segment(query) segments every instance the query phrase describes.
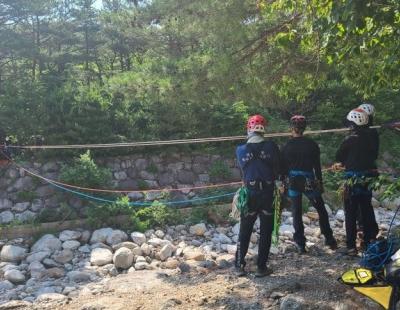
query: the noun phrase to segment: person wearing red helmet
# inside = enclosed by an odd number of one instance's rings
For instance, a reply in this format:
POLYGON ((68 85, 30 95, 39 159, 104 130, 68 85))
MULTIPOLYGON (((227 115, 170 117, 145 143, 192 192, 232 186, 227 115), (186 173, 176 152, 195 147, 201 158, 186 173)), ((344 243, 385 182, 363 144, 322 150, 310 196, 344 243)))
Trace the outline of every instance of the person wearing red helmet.
POLYGON ((363 228, 364 245, 366 246, 375 239, 379 231, 371 201, 372 197, 372 192, 369 188, 368 178, 376 176, 375 155, 375 146, 371 141, 368 127, 369 121, 368 114, 362 109, 358 108, 351 111, 347 114, 347 119, 351 132, 344 140, 340 146, 336 154, 336 160, 338 163, 333 166, 343 166, 345 170, 345 178, 349 182, 346 182, 344 200, 345 217, 346 239, 346 247, 344 254, 353 256, 357 255, 356 243, 357 227, 356 223, 357 211, 361 210, 361 220, 363 228))
POLYGON ((337 244, 330 226, 328 216, 322 196, 323 190, 323 185, 320 158, 320 150, 318 144, 312 139, 302 136, 307 124, 305 116, 299 115, 295 115, 290 120, 292 137, 285 145, 282 150, 285 166, 289 179, 289 183, 288 196, 292 203, 293 225, 295 230, 294 235, 294 240, 299 254, 303 254, 307 251, 305 247, 306 239, 304 233, 304 227, 302 217, 302 193, 309 199, 313 206, 318 212, 321 231, 325 238, 325 244, 332 249, 337 249, 337 244))
POLYGON ((236 150, 236 155, 237 161, 242 173, 242 178, 244 185, 248 191, 247 211, 241 214, 239 238, 238 240, 235 265, 238 271, 238 276, 242 276, 246 274, 245 269, 245 257, 247 253, 254 224, 257 218, 260 217, 260 238, 258 252, 257 271, 255 275, 258 277, 269 275, 272 271, 267 265, 268 258, 271 244, 271 239, 273 228, 273 217, 274 213, 273 206, 274 183, 279 177, 281 170, 281 156, 279 148, 273 141, 264 139, 264 135, 267 122, 263 116, 259 115, 254 115, 249 118, 247 124, 247 142, 238 146, 236 150))

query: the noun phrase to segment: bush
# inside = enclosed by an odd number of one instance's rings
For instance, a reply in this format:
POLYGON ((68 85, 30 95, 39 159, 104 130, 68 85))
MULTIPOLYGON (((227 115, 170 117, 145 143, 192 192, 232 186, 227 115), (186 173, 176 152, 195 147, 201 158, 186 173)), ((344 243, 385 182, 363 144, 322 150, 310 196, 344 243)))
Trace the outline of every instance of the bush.
POLYGON ((112 224, 113 217, 120 215, 129 215, 132 213, 132 209, 130 206, 128 197, 123 197, 118 199, 117 199, 115 203, 112 203, 100 205, 93 205, 87 210, 87 214, 88 224, 93 228, 100 227, 104 225, 108 225, 112 224))
POLYGON ((134 223, 138 224, 138 221, 145 223, 149 227, 162 227, 168 225, 173 225, 178 223, 180 219, 179 210, 169 208, 156 200, 150 207, 146 207, 138 210, 133 214, 132 219, 134 223))
POLYGON ((92 158, 91 159, 90 151, 88 151, 84 154, 80 155, 79 159, 76 159, 74 163, 70 166, 64 166, 61 171, 60 178, 63 182, 76 185, 87 187, 104 187, 110 185, 112 179, 112 175, 110 170, 106 168, 99 168, 92 158))

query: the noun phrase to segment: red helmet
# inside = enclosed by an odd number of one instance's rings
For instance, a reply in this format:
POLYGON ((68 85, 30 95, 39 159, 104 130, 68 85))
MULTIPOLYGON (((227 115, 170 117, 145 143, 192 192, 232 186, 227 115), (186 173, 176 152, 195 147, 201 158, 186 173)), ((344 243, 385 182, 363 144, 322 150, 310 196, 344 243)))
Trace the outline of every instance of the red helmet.
POLYGON ((247 126, 247 131, 250 132, 255 132, 264 133, 265 131, 265 127, 267 126, 267 122, 263 116, 259 115, 253 115, 248 119, 247 126))
POLYGON ((306 126, 307 125, 305 116, 301 115, 295 115, 290 119, 290 123, 293 128, 297 128, 301 130, 305 130, 306 126))

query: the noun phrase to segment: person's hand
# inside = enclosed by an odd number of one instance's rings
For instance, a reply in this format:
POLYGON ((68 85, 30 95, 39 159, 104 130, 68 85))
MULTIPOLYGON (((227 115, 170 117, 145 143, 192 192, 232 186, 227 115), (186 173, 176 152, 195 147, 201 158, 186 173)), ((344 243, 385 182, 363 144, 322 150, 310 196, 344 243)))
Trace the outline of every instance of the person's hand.
POLYGON ((334 163, 331 167, 332 170, 335 171, 339 171, 344 170, 344 165, 343 167, 342 163, 334 163))

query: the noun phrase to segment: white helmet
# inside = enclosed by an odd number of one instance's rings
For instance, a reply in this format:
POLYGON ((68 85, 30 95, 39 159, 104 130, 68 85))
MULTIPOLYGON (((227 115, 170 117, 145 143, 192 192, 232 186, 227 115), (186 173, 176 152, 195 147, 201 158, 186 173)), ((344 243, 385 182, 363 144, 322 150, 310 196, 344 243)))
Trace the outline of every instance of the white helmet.
POLYGON ((368 114, 362 109, 361 108, 357 108, 350 111, 347 116, 347 120, 353 123, 358 126, 364 126, 368 124, 369 120, 368 114))
POLYGON ((372 104, 364 103, 365 104, 361 104, 358 108, 363 110, 364 111, 370 116, 375 114, 375 109, 373 105, 372 104))

